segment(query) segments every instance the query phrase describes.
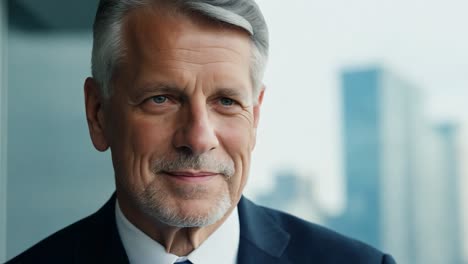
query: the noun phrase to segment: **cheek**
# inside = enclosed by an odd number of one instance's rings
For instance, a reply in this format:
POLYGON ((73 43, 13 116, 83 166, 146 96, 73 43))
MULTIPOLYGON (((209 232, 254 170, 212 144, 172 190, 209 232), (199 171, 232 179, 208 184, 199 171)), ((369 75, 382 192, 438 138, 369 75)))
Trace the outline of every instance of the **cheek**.
POLYGON ((151 155, 158 150, 163 150, 166 148, 165 144, 167 144, 172 133, 171 125, 173 122, 164 118, 149 116, 130 112, 121 116, 121 119, 115 122, 119 124, 115 129, 114 144, 120 146, 120 148, 125 153, 134 156, 144 156, 151 155))
POLYGON ((157 146, 157 149, 162 149, 164 142, 167 142, 168 130, 163 128, 156 122, 149 120, 135 120, 129 124, 131 125, 129 136, 130 136, 131 147, 135 155, 149 155, 155 150, 155 146, 157 146))
POLYGON ((168 123, 163 120, 158 120, 154 118, 146 118, 134 115, 122 115, 122 118, 116 121, 114 128, 115 133, 112 133, 112 142, 111 147, 116 173, 124 177, 134 185, 142 186, 152 181, 153 177, 151 171, 151 161, 163 155, 168 150, 171 132, 168 127, 162 127, 161 124, 168 123))
POLYGON ((112 140, 111 141, 111 150, 118 155, 124 156, 127 160, 129 156, 132 156, 146 153, 148 147, 152 144, 149 144, 152 139, 147 137, 152 135, 151 131, 152 127, 144 122, 133 120, 127 117, 114 122, 115 124, 110 132, 112 140))
POLYGON ((236 153, 237 152, 244 152, 252 149, 255 143, 255 131, 253 119, 253 114, 247 112, 230 118, 220 117, 215 118, 214 121, 216 124, 216 129, 219 137, 221 137, 227 148, 231 149, 237 149, 236 153))
POLYGON ((240 119, 238 120, 231 120, 230 122, 226 122, 224 127, 218 131, 220 136, 223 147, 227 153, 235 163, 236 174, 231 180, 230 190, 233 198, 239 198, 247 181, 249 172, 251 156, 251 152, 255 143, 255 133, 251 123, 244 119, 240 119))
POLYGON ((250 157, 250 153, 252 149, 255 142, 254 129, 246 122, 238 122, 235 121, 231 122, 227 122, 218 130, 218 134, 223 146, 230 156, 236 159, 242 158, 247 156, 250 157))

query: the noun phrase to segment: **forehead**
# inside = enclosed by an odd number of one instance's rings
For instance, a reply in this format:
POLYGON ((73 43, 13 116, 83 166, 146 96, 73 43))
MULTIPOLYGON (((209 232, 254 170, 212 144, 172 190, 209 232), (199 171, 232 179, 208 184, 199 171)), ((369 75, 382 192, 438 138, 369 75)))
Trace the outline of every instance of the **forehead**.
POLYGON ((189 81, 194 79, 206 81, 210 79, 216 82, 221 86, 227 83, 239 83, 248 90, 252 90, 252 84, 250 76, 251 58, 251 41, 249 33, 239 28, 214 22, 199 16, 188 16, 182 13, 169 10, 146 7, 133 10, 126 16, 123 27, 123 37, 124 55, 119 67, 117 76, 134 81, 134 85, 150 82, 163 79, 177 82, 177 86, 185 87, 189 81))
POLYGON ((250 73, 251 61, 251 41, 249 33, 239 28, 217 24, 199 17, 188 17, 183 14, 148 8, 142 8, 131 11, 127 16, 123 29, 124 55, 119 64, 114 80, 116 86, 129 92, 141 90, 158 85, 177 87, 181 89, 189 88, 186 92, 195 91, 191 88, 204 87, 203 91, 209 94, 215 93, 216 89, 229 87, 237 89, 249 96, 253 90, 252 81, 250 73))
POLYGON ((177 48, 180 52, 198 49, 200 51, 209 48, 216 54, 217 52, 234 60, 242 60, 249 61, 251 54, 251 43, 249 33, 242 29, 224 23, 213 21, 200 15, 192 14, 189 16, 182 12, 172 9, 152 7, 143 7, 131 11, 125 18, 123 30, 123 35, 124 43, 128 51, 145 52, 162 52, 177 48))

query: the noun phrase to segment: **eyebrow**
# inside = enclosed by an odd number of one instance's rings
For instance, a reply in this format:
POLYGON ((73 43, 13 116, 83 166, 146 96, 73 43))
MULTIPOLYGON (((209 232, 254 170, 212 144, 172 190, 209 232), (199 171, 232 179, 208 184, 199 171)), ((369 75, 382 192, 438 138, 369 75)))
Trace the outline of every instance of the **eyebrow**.
POLYGON ((182 93, 182 90, 184 90, 173 85, 164 84, 160 83, 156 83, 156 84, 145 85, 141 90, 143 92, 153 92, 157 91, 166 92, 171 92, 182 93))
POLYGON ((246 100, 247 99, 245 93, 241 93, 238 89, 230 88, 217 88, 214 94, 219 95, 217 96, 222 96, 238 98, 244 100, 246 100))
POLYGON ((155 84, 154 84, 143 86, 143 87, 139 92, 140 94, 144 94, 158 92, 168 93, 173 94, 180 97, 186 97, 186 96, 182 88, 177 87, 177 86, 159 83, 155 84))
MULTIPOLYGON (((188 100, 188 97, 182 88, 174 85, 171 85, 160 83, 153 84, 147 85, 142 88, 138 94, 143 95, 150 93, 158 92, 167 93, 174 95, 184 100, 188 100)), ((246 102, 248 99, 246 93, 242 92, 238 89, 226 87, 216 88, 215 87, 213 95, 216 96, 231 97, 246 102)))

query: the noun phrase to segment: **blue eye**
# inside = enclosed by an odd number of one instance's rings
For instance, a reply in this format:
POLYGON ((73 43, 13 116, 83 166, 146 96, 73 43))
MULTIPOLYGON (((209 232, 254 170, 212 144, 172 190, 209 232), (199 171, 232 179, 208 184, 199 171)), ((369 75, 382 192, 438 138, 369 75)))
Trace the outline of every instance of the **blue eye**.
POLYGON ((220 103, 224 106, 230 106, 234 104, 235 103, 234 100, 233 100, 229 98, 224 97, 220 99, 220 103))
POLYGON ((159 96, 155 96, 151 98, 153 101, 154 102, 157 104, 162 104, 166 102, 168 98, 166 97, 168 96, 161 95, 157 95, 159 96))

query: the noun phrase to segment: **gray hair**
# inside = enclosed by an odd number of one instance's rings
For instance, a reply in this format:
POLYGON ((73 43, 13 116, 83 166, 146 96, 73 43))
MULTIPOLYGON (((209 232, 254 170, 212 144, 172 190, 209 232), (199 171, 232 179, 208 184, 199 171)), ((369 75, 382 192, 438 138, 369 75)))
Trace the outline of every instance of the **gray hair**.
POLYGON ((93 43, 92 60, 92 75, 99 85, 104 98, 108 98, 111 93, 111 81, 115 70, 123 56, 122 29, 125 15, 131 10, 157 2, 164 2, 165 6, 172 6, 182 10, 186 10, 197 13, 210 19, 235 26, 243 29, 249 33, 252 42, 251 67, 250 73, 255 96, 261 88, 264 71, 268 57, 268 51, 269 45, 267 25, 261 12, 254 0, 171 0, 167 1, 155 0, 101 0, 99 5, 94 23, 93 34, 94 39, 93 43))

